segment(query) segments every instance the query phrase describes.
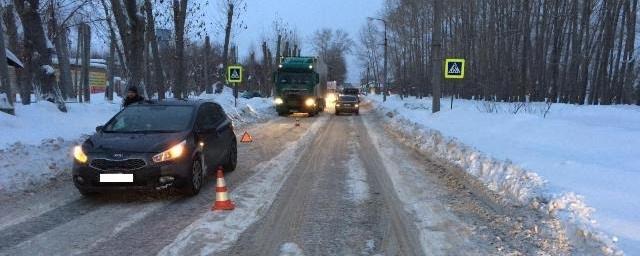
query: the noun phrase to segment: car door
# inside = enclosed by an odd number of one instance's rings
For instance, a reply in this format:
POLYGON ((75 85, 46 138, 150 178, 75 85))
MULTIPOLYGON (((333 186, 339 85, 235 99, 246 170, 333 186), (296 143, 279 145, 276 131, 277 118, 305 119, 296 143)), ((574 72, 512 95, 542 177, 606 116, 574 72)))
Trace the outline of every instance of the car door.
POLYGON ((211 113, 213 112, 213 107, 211 103, 206 103, 201 105, 198 111, 197 120, 197 126, 198 136, 199 142, 203 142, 204 144, 202 151, 204 158, 204 162, 206 167, 210 170, 217 167, 220 163, 219 159, 219 155, 216 151, 216 144, 219 144, 219 138, 218 134, 216 130, 216 121, 214 117, 211 113))
POLYGON ((223 110, 221 106, 215 103, 212 103, 213 118, 215 119, 216 129, 219 139, 219 147, 218 151, 220 155, 221 159, 221 164, 224 164, 230 151, 231 143, 234 138, 231 127, 231 122, 226 115, 223 110))

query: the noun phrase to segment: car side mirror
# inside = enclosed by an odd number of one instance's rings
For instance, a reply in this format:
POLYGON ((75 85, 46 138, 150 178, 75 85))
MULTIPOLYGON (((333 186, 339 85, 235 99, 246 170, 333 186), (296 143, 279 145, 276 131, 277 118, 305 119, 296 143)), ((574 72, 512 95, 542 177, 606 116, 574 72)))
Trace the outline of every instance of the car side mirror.
POLYGON ((104 127, 105 126, 101 125, 99 126, 98 126, 95 128, 96 132, 101 132, 104 127))

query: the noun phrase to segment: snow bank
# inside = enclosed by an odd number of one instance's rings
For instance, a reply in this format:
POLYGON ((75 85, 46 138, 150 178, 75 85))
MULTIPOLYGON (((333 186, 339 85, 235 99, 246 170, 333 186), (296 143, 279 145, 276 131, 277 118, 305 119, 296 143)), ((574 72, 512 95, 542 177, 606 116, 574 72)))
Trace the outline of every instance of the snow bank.
POLYGON ((489 107, 484 103, 474 101, 456 100, 452 111, 448 109, 448 99, 441 113, 431 114, 430 108, 431 100, 406 99, 402 101, 396 96, 389 97, 383 104, 380 96, 369 96, 376 106, 377 113, 385 115, 386 124, 401 135, 405 143, 425 153, 430 154, 456 164, 486 184, 488 188, 503 196, 505 202, 529 206, 562 219, 578 253, 588 253, 590 248, 596 248, 602 253, 609 255, 622 254, 621 248, 631 255, 640 254, 640 188, 635 184, 640 178, 640 127, 640 108, 633 106, 576 106, 564 104, 554 104, 544 119, 544 107, 533 104, 513 115, 514 105, 500 102, 489 107), (611 238, 607 233, 618 235, 611 238))
MULTIPOLYGON (((29 105, 15 104, 15 116, 0 112, 0 169, 0 193, 20 191, 32 189, 44 184, 53 179, 59 178, 69 174, 72 167, 71 157, 71 148, 82 142, 83 138, 95 132, 95 127, 104 124, 121 109, 122 98, 115 97, 113 102, 106 101, 103 94, 93 94, 90 103, 67 103, 68 113, 61 113, 52 102, 44 101, 39 101, 29 105)), ((243 99, 238 99, 238 108, 234 107, 232 94, 230 88, 226 88, 222 94, 204 94, 194 98, 201 99, 211 99, 221 104, 232 120, 234 125, 238 126, 263 120, 275 114, 271 100, 263 98, 243 99)))
POLYGON ((275 157, 268 161, 260 163, 256 168, 256 173, 231 192, 231 198, 235 200, 237 206, 233 211, 227 212, 215 211, 206 213, 182 231, 173 242, 163 248, 158 255, 213 255, 231 246, 238 238, 241 233, 265 214, 292 170, 292 164, 297 162, 303 154, 296 154, 312 142, 314 136, 327 120, 327 116, 319 117, 302 136, 299 140, 288 143, 283 151, 275 157))

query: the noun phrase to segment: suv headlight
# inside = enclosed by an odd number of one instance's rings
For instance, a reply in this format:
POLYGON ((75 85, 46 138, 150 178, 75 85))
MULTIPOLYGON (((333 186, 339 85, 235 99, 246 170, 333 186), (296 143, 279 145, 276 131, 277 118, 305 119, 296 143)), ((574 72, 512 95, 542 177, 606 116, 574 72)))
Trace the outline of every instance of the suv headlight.
POLYGON ((283 99, 279 98, 275 98, 274 103, 277 105, 283 104, 283 102, 284 104, 283 99))
POLYGON ((186 140, 185 140, 165 151, 158 154, 152 157, 153 161, 157 163, 175 159, 180 157, 183 153, 185 150, 186 144, 186 140))
POLYGON ((82 146, 79 145, 74 147, 73 152, 74 159, 80 163, 86 163, 88 159, 87 155, 83 152, 82 146))
POLYGON ((315 100, 313 98, 309 98, 305 100, 305 105, 309 107, 314 106, 315 104, 315 100))

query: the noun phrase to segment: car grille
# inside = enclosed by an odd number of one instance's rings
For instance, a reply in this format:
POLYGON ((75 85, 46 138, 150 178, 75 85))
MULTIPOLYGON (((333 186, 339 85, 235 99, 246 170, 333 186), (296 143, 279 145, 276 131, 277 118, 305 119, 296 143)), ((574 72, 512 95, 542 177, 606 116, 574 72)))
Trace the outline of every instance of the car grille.
POLYGON ((140 159, 113 160, 101 159, 94 159, 91 163, 92 167, 102 170, 133 170, 141 168, 145 166, 146 164, 144 160, 140 159))

